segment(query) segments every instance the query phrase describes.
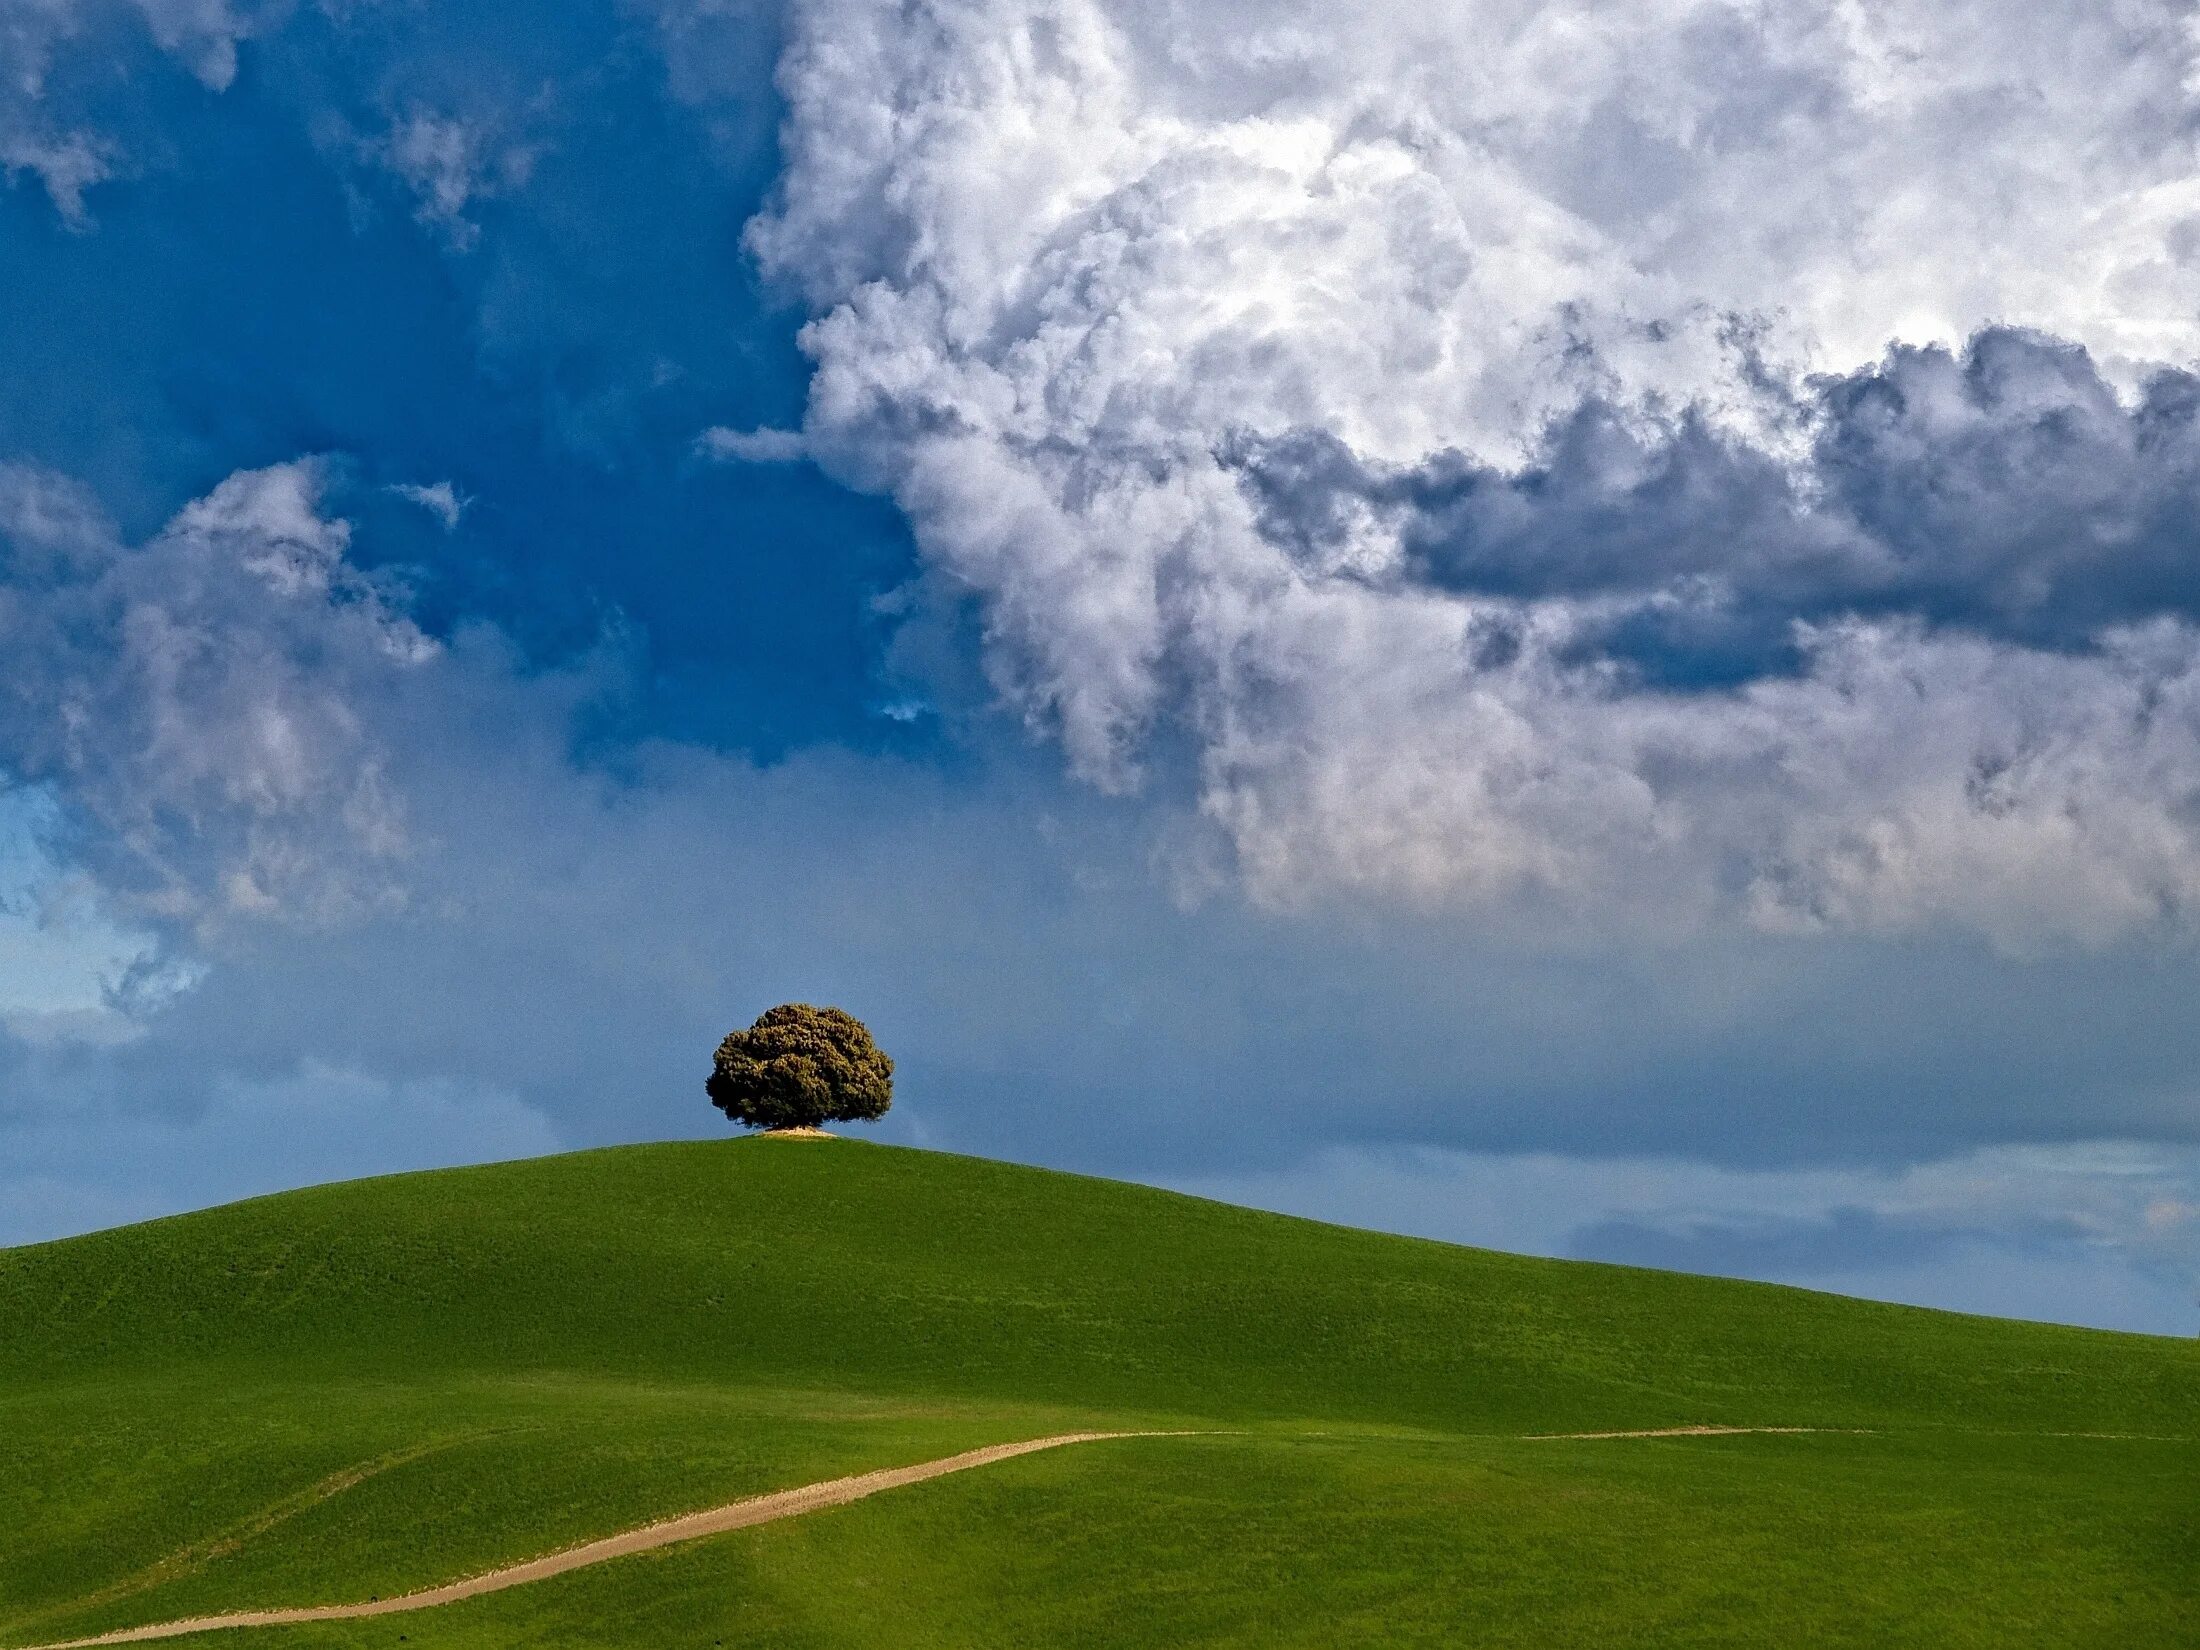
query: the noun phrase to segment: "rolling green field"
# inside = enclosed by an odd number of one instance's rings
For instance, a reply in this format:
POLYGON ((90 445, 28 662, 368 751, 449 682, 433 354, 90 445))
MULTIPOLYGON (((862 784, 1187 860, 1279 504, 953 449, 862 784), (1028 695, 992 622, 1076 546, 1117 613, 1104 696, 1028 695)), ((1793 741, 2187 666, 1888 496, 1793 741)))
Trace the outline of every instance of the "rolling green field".
POLYGON ((622 1646, 1611 1645, 2200 1646, 2200 1345, 1904 1309, 1761 1285, 1510 1256, 1322 1226, 1113 1183, 847 1141, 749 1140, 636 1148, 319 1188, 0 1255, 0 1647, 213 1611, 361 1600, 416 1589, 742 1495, 1069 1429, 1193 1429, 1202 1435, 1085 1443, 420 1613, 175 1641, 232 1645, 622 1646), (1697 1424, 1828 1429, 1728 1437, 1568 1440, 1533 1435, 1697 1424))

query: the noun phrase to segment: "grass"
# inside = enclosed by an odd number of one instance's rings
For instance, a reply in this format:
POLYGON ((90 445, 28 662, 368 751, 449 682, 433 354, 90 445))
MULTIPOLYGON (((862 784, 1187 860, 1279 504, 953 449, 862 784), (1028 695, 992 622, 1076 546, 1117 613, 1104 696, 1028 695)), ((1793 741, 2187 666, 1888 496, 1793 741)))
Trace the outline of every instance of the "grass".
POLYGON ((2200 1348, 2192 1343, 1969 1318, 1736 1282, 1502 1255, 1322 1226, 1112 1183, 863 1144, 750 1141, 630 1149, 326 1187, 0 1255, 0 1646, 206 1611, 340 1601, 416 1588, 742 1494, 1079 1426, 1219 1428, 1220 1436, 1082 1445, 418 1615, 239 1633, 237 1644, 679 1646, 1288 1644, 1679 1645, 2200 1644, 2200 1348), (1560 1443, 1520 1435, 1708 1423, 1856 1429, 1800 1435, 1560 1443))

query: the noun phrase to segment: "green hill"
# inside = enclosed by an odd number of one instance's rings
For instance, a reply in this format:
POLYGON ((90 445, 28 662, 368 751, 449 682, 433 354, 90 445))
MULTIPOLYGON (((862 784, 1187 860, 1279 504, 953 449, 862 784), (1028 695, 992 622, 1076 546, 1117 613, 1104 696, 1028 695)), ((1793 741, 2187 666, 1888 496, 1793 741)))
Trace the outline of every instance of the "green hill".
POLYGON ((1292 1644, 2144 1646, 2200 1642, 2200 1345, 1957 1316, 1743 1283, 1496 1254, 1299 1222, 1110 1182, 857 1143, 752 1140, 636 1148, 319 1188, 0 1255, 0 1645, 23 1645, 209 1611, 384 1597, 750 1493, 1068 1429, 1192 1428, 1205 1435, 1087 1443, 420 1614, 230 1633, 224 1645, 676 1646, 1292 1644), (1525 1436, 1697 1424, 1827 1429, 1726 1437, 1563 1440, 1525 1436))

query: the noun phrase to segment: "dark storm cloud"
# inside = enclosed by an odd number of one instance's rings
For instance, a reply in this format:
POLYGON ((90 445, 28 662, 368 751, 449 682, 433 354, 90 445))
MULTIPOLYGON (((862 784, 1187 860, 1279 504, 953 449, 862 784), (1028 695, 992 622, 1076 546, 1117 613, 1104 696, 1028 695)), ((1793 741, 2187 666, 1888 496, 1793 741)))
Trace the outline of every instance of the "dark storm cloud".
POLYGON ((1900 618, 2031 647, 2081 648, 2107 629, 2162 616, 2200 618, 2200 378, 2165 369, 2126 407, 2082 348, 2034 333, 2001 328, 1980 331, 1963 351, 1898 345, 1873 367, 1810 381, 1791 411, 1812 436, 1801 463, 1788 463, 1688 412, 1656 428, 1593 399, 1548 431, 1535 464, 1509 473, 1450 452, 1408 469, 1365 463, 1336 437, 1318 429, 1230 448, 1268 536, 1304 562, 1319 562, 1369 513, 1397 536, 1399 579, 1474 596, 1587 603, 1580 652, 1610 654, 1664 685, 1719 685, 1788 669, 1796 662, 1795 627, 1847 617, 1900 618))

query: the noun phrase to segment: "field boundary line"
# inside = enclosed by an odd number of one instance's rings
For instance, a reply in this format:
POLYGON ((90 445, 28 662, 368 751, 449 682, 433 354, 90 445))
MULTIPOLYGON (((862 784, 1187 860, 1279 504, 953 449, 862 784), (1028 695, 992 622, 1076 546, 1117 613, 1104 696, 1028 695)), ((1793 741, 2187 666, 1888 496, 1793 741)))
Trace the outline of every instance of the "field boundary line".
POLYGON ((1647 1429, 1535 1434, 1520 1435, 1520 1441, 1568 1441, 1716 1437, 1755 1435, 1845 1434, 1863 1435, 1872 1429, 1795 1426, 1737 1426, 1699 1424, 1647 1429))

